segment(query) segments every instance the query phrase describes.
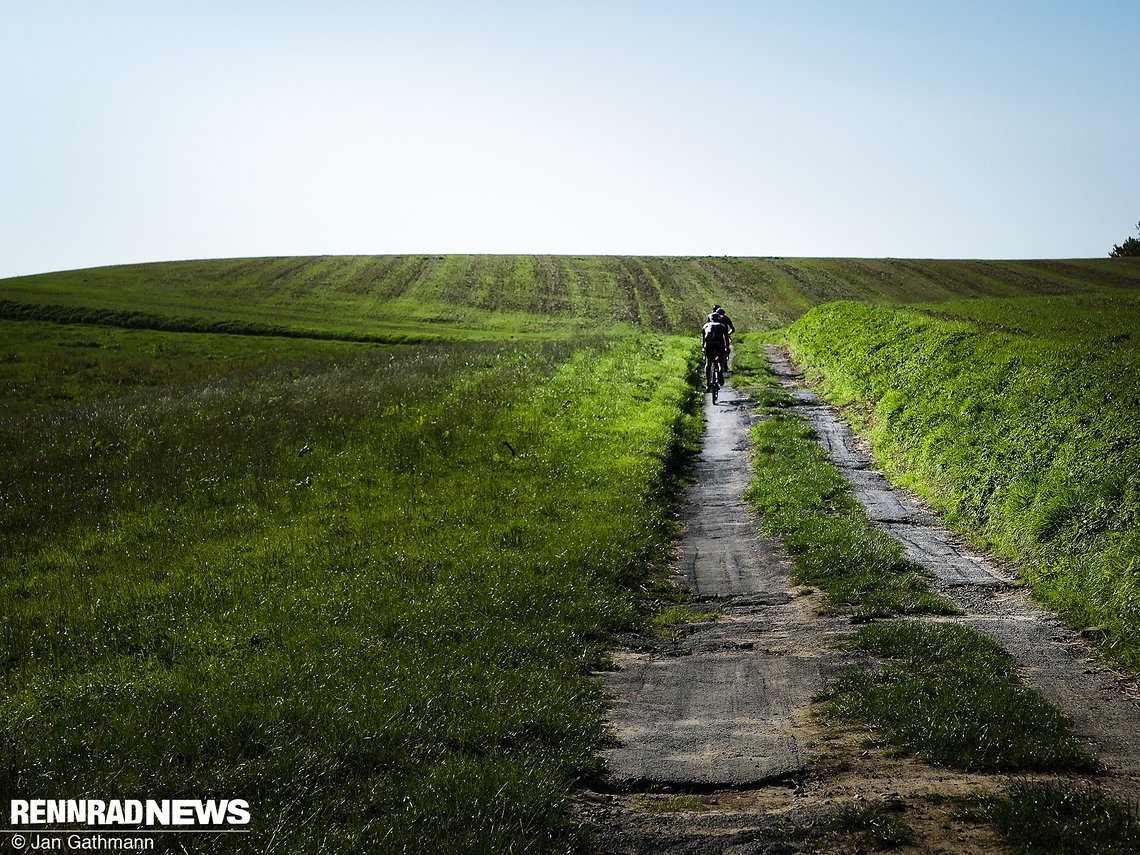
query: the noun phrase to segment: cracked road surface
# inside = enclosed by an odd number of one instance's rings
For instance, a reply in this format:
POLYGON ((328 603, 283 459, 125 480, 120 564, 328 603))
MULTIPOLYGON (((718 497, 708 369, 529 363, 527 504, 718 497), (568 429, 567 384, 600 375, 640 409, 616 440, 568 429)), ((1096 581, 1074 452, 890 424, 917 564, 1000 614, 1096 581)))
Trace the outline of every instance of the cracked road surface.
MULTIPOLYGON (((990 828, 956 817, 947 796, 972 796, 1001 790, 1007 779, 999 775, 973 775, 930 767, 820 730, 807 714, 812 700, 841 668, 872 665, 866 657, 833 648, 833 637, 852 629, 847 619, 817 614, 818 595, 803 596, 790 583, 790 562, 780 543, 759 534, 758 520, 742 498, 751 477, 749 428, 755 418, 749 398, 726 386, 718 406, 705 399, 706 436, 682 515, 685 529, 675 567, 678 578, 720 618, 688 626, 679 641, 643 644, 614 654, 616 668, 600 675, 613 702, 609 720, 619 745, 605 752, 606 778, 580 798, 581 815, 596 828, 602 852, 626 855, 801 852, 794 830, 823 822, 846 806, 878 802, 904 812, 919 841, 905 851, 962 855, 1005 851, 990 828), (669 806, 679 793, 689 800, 669 806)), ((776 349, 768 350, 770 364, 876 524, 899 539, 910 556, 934 571, 933 587, 965 611, 955 618, 997 638, 1013 655, 1025 680, 1059 705, 1104 766, 1097 783, 1134 803, 1140 795, 1140 708, 1135 683, 1095 662, 1082 638, 1036 604, 999 565, 966 547, 915 499, 891 489, 862 442, 832 408, 800 385, 800 375, 776 349)))
POLYGON ((795 732, 793 712, 806 706, 844 659, 822 643, 828 631, 843 631, 844 621, 809 621, 789 590, 790 563, 780 542, 759 535, 756 517, 742 499, 751 478, 749 429, 753 402, 726 385, 716 406, 706 399, 706 432, 692 487, 688 491, 683 513, 684 531, 676 572, 698 599, 716 605, 721 619, 699 626, 669 653, 624 651, 616 655, 617 670, 602 675, 609 695, 615 700, 609 719, 621 745, 604 753, 611 783, 622 788, 672 787, 687 790, 749 787, 798 773, 806 767, 805 752, 795 732))

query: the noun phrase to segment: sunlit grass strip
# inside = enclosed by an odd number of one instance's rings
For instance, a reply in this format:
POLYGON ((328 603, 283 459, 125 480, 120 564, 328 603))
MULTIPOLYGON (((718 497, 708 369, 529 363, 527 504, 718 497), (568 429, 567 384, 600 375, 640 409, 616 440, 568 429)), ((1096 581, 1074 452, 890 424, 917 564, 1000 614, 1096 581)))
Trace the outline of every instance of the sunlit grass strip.
POLYGON ((64 483, 68 490, 15 481, 37 508, 69 503, 63 520, 8 509, 9 553, 2 565, 5 698, 0 707, 0 788, 33 798, 241 793, 254 806, 256 842, 288 851, 560 852, 583 845, 565 807, 570 782, 593 769, 603 739, 601 691, 587 673, 613 632, 643 625, 634 592, 672 555, 667 510, 675 499, 675 457, 695 424, 690 341, 645 337, 571 350, 563 345, 472 348, 363 362, 313 373, 280 371, 127 402, 105 402, 40 418, 41 432, 10 433, 9 461, 64 483))
POLYGON ((923 578, 926 570, 905 556, 898 542, 871 524, 848 483, 816 441, 805 422, 785 407, 790 401, 780 390, 770 387, 770 379, 757 371, 756 343, 741 342, 737 359, 737 383, 762 383, 756 393, 765 418, 752 427, 754 478, 745 496, 761 515, 761 525, 767 534, 781 538, 794 560, 796 582, 816 586, 825 592, 828 609, 865 620, 899 614, 922 613, 950 614, 956 611, 946 600, 930 591, 923 578))
POLYGON ((677 604, 667 607, 653 615, 650 621, 654 634, 663 638, 676 639, 680 637, 686 625, 714 620, 720 616, 719 612, 695 610, 689 606, 677 604))
MULTIPOLYGON (((855 837, 868 851, 879 851, 893 849, 912 842, 915 835, 904 819, 893 813, 889 805, 879 803, 861 805, 845 806, 827 820, 822 827, 828 831, 849 837, 855 837)), ((812 835, 808 835, 806 839, 810 840, 812 835)))
POLYGON ((993 822, 1008 845, 1016 852, 1037 855, 1132 855, 1140 850, 1140 818, 1136 806, 1108 797, 1089 787, 1080 787, 1062 783, 1025 783, 1014 784, 1007 795, 989 800, 982 810, 982 817, 993 822))
POLYGON ((838 681, 822 714, 866 726, 876 740, 915 755, 927 762, 967 771, 1091 771, 1096 761, 1070 736, 1065 718, 1055 706, 1019 681, 1013 660, 995 641, 967 627, 955 624, 926 624, 911 621, 882 623, 861 627, 846 646, 891 660, 881 670, 850 672, 838 681))

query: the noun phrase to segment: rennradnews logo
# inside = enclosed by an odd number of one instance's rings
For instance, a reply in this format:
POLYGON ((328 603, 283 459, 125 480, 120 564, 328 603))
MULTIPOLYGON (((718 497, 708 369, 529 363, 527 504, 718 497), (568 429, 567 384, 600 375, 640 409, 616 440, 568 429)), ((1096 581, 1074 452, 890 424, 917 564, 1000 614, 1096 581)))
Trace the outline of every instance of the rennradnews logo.
POLYGON ((188 827, 197 826, 244 826, 250 823, 250 811, 248 801, 240 799, 202 800, 180 799, 158 800, 91 800, 12 799, 10 817, 12 826, 61 825, 116 826, 120 825, 157 827, 168 826, 188 827))

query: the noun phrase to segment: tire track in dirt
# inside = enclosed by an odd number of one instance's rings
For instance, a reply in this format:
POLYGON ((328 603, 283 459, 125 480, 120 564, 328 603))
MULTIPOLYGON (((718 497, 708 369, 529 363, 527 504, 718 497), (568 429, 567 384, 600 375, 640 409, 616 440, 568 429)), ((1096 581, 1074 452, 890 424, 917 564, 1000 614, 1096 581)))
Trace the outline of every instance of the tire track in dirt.
POLYGON ((768 346, 769 364, 781 385, 791 393, 802 416, 810 422, 820 442, 849 481, 871 520, 902 543, 908 555, 936 574, 935 589, 966 613, 954 618, 996 639, 1017 661, 1024 681, 1062 708, 1077 735, 1098 758, 1105 772, 1104 785, 1117 795, 1135 802, 1140 796, 1140 692, 1132 679, 1097 662, 1088 643, 1051 613, 1034 603, 1025 588, 991 559, 971 550, 940 524, 936 516, 917 499, 894 490, 876 469, 867 444, 855 435, 837 411, 801 385, 802 376, 778 348, 768 346))

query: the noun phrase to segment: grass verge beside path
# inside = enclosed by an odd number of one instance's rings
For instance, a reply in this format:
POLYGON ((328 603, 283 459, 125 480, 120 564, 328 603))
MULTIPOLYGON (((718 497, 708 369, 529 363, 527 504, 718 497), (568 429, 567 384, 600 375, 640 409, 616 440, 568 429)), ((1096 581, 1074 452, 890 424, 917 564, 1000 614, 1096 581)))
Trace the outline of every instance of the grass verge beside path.
POLYGON ((1140 668, 1140 342, 1140 297, 1131 291, 1107 291, 1098 297, 977 301, 958 305, 961 321, 946 312, 953 304, 927 309, 940 315, 843 303, 817 307, 786 330, 795 360, 821 380, 827 399, 843 405, 891 475, 924 495, 953 527, 1000 556, 1018 561, 1020 574, 1042 600, 1076 627, 1098 627, 1106 654, 1134 670, 1140 668))
POLYGON ((0 579, 4 696, 0 704, 0 789, 19 798, 241 797, 250 800, 254 834, 220 839, 216 847, 265 852, 422 851, 562 852, 583 844, 563 805, 572 780, 592 770, 603 738, 600 689, 587 671, 614 632, 642 624, 634 593, 670 555, 676 454, 697 433, 696 396, 688 381, 692 342, 647 335, 584 345, 465 346, 435 351, 367 351, 340 363, 285 366, 4 420, 0 579))
POLYGON ((810 427, 788 408, 792 399, 770 382, 762 349, 755 338, 738 337, 734 366, 734 383, 752 388, 764 418, 752 428, 754 479, 745 496, 762 517, 761 524, 767 533, 783 540, 795 563, 795 581, 823 589, 829 609, 863 620, 913 613, 953 614, 958 610, 946 600, 930 591, 923 579, 927 571, 905 555, 900 543, 870 523, 850 486, 814 438, 810 427))
POLYGON ((1062 784, 1025 782, 1012 786, 1007 796, 987 800, 976 815, 993 823, 1014 851, 1026 855, 1133 855, 1140 850, 1140 815, 1136 807, 1105 796, 1091 788, 1074 787, 1062 784))
POLYGON ((865 726, 883 743, 916 755, 931 764, 967 771, 1094 771, 1096 761, 1075 742, 1059 709, 1019 681, 1013 660, 994 640, 959 624, 922 624, 915 622, 890 622, 864 626, 847 641, 848 646, 888 660, 886 667, 870 672, 856 671, 846 674, 834 688, 822 714, 865 726))

